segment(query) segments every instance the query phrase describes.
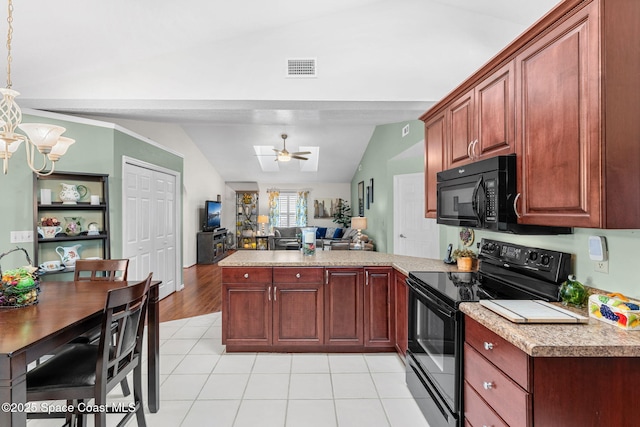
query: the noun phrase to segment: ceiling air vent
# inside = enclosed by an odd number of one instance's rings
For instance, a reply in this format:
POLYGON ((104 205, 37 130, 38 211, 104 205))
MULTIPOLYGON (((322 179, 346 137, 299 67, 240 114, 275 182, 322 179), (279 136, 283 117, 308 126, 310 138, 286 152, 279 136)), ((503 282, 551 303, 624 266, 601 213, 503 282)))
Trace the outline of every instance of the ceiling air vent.
POLYGON ((317 77, 317 73, 316 58, 309 58, 307 59, 287 59, 287 77, 298 78, 313 78, 317 77))

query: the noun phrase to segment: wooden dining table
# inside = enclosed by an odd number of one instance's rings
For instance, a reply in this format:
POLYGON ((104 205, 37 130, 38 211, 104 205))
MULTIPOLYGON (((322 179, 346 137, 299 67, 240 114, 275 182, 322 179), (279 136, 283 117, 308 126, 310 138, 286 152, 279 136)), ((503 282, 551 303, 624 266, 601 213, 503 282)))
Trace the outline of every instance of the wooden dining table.
MULTIPOLYGON (((42 283, 38 304, 19 308, 0 308, 0 427, 26 426, 26 378, 27 366, 32 362, 47 354, 52 354, 56 348, 99 325, 108 290, 124 286, 128 282, 84 281, 51 281, 42 283)), ((150 289, 147 323, 148 356, 148 403, 149 409, 153 414, 159 410, 159 305, 158 291, 161 281, 152 281, 150 289)))

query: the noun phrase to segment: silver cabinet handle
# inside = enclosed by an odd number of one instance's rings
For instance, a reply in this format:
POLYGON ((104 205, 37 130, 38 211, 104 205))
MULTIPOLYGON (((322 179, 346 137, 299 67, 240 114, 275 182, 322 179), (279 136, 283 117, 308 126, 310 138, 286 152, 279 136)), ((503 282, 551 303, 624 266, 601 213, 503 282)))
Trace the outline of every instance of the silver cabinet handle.
POLYGON ((245 273, 243 277, 246 279, 249 278, 249 274, 247 273, 245 273))
POLYGON ((517 202, 521 195, 521 193, 519 193, 515 196, 513 204, 513 208, 517 218, 521 218, 521 216, 518 211, 517 206, 517 202))
POLYGON ((468 145, 467 151, 468 157, 469 159, 473 159, 471 150, 472 150, 473 141, 470 141, 468 145))
POLYGON ((273 300, 276 301, 277 301, 277 288, 278 287, 274 286, 273 291, 273 300))
POLYGON ((297 273, 296 275, 296 279, 297 277, 298 279, 301 277, 300 273, 297 273))
POLYGON ((325 270, 325 284, 329 285, 328 284, 329 280, 329 274, 328 270, 325 270))
POLYGON ((472 158, 475 159, 477 158, 476 151, 476 147, 478 142, 477 138, 476 140, 472 142, 472 148, 471 152, 472 154, 472 158))
POLYGON ((489 390, 493 388, 494 387, 494 383, 493 382, 489 382, 485 381, 484 383, 483 381, 483 387, 485 390, 489 390))
POLYGON ((369 271, 367 271, 369 270, 365 271, 365 285, 368 286, 369 284, 369 271))
POLYGON ((494 346, 494 344, 489 342, 484 342, 484 349, 488 351, 493 350, 494 346))
POLYGON ((271 301, 271 286, 269 286, 268 289, 268 300, 271 301))

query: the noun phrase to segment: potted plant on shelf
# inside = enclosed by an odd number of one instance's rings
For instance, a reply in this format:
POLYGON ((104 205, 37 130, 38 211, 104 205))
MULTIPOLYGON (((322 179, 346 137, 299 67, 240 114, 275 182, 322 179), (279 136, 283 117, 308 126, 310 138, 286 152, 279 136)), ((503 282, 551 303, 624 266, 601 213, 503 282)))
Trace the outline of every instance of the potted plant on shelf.
POLYGON ((470 249, 467 248, 463 249, 455 249, 452 255, 452 259, 456 260, 457 264, 459 270, 464 271, 472 271, 476 257, 476 253, 470 249))

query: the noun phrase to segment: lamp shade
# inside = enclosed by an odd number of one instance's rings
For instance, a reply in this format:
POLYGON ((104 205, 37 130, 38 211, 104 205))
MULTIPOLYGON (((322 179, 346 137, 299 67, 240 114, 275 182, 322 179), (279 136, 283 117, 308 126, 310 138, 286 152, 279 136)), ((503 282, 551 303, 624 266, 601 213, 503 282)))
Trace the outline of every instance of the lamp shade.
POLYGON ((270 221, 269 220, 267 215, 259 215, 257 219, 257 222, 261 224, 266 224, 270 221))
POLYGON ((351 223, 351 227, 355 229, 361 230, 367 228, 367 218, 365 217, 352 217, 351 223))

